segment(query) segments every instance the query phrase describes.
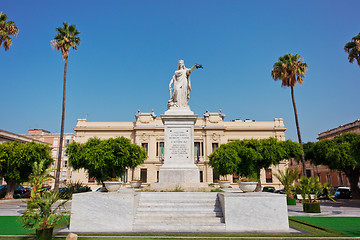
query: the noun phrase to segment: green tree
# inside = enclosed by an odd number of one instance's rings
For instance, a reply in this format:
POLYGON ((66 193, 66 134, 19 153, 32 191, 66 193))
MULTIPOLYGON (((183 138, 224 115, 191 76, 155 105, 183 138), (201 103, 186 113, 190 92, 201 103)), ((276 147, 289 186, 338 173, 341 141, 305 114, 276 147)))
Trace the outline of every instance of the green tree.
POLYGON ((0 176, 4 177, 8 187, 7 192, 5 198, 13 198, 13 195, 16 185, 29 180, 29 176, 32 172, 32 169, 34 162, 39 162, 44 161, 44 166, 46 167, 50 165, 53 161, 50 155, 50 149, 48 145, 33 142, 29 143, 23 143, 17 141, 13 142, 6 142, 0 145, 0 176))
MULTIPOLYGON (((299 124, 297 111, 294 94, 294 88, 297 83, 302 84, 308 68, 308 64, 304 62, 303 58, 299 54, 293 55, 290 53, 278 58, 280 60, 274 64, 271 73, 272 77, 275 81, 280 80, 282 83, 282 87, 291 87, 291 94, 294 112, 297 131, 298 139, 302 150, 302 143, 299 124)), ((305 177, 306 174, 305 161, 304 152, 301 156, 302 168, 302 173, 305 177)))
POLYGON ((352 193, 353 199, 360 199, 360 190, 358 186, 359 179, 360 175, 360 135, 353 133, 348 133, 338 136, 331 140, 322 140, 315 143, 309 144, 306 149, 307 159, 311 159, 311 163, 318 165, 325 165, 332 169, 344 172, 346 175, 349 181, 352 193))
POLYGON ((360 67, 360 32, 359 34, 351 39, 353 40, 345 44, 344 49, 347 54, 348 52, 348 59, 350 63, 353 63, 355 59, 360 67))
POLYGON ((8 19, 7 15, 0 12, 0 48, 2 44, 6 52, 10 47, 12 45, 12 41, 11 36, 13 36, 19 33, 19 30, 16 25, 13 21, 7 21, 8 19))
POLYGON ((64 130, 65 112, 66 87, 67 68, 69 52, 70 48, 77 50, 77 45, 79 45, 81 41, 78 35, 81 33, 76 29, 76 25, 70 25, 63 21, 63 28, 60 27, 56 28, 58 32, 55 37, 51 42, 51 46, 57 50, 61 50, 62 56, 65 61, 64 70, 63 90, 62 109, 61 128, 60 135, 60 139, 57 163, 57 170, 55 176, 55 182, 54 191, 57 191, 59 187, 60 170, 62 153, 63 143, 64 130))
POLYGON ((105 140, 101 140, 98 138, 90 138, 87 142, 82 144, 74 142, 68 145, 66 151, 68 155, 70 165, 76 170, 83 168, 87 170, 90 177, 94 177, 98 182, 102 183, 109 178, 115 178, 120 177, 123 175, 126 168, 134 168, 137 166, 142 164, 147 157, 147 153, 144 149, 137 145, 130 142, 130 140, 124 137, 119 137, 114 139, 112 138, 105 140))
POLYGON ((215 169, 219 174, 223 175, 236 173, 240 176, 255 178, 259 180, 258 190, 261 186, 260 180, 260 173, 261 169, 268 168, 272 165, 277 165, 281 160, 291 158, 296 158, 298 159, 301 154, 300 145, 289 140, 285 141, 286 142, 279 141, 275 138, 269 138, 267 139, 236 140, 222 145, 209 156, 209 165, 215 169))

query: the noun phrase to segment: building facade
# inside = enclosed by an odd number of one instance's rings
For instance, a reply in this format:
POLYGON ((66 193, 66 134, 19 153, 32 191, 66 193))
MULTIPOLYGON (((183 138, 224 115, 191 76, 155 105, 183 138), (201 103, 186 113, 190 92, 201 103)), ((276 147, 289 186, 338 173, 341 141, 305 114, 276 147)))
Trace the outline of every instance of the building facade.
MULTIPOLYGON (((124 136, 145 149, 148 153, 148 157, 143 165, 136 168, 132 177, 132 171, 128 170, 125 174, 123 181, 126 182, 132 179, 138 179, 147 184, 158 182, 160 168, 164 162, 164 126, 161 118, 156 117, 155 113, 143 113, 137 112, 135 122, 89 122, 85 119, 78 119, 75 129, 76 133, 76 142, 85 143, 90 137, 97 137, 101 139, 115 138, 120 136, 124 136)), ((285 140, 285 133, 286 129, 282 118, 276 118, 272 121, 265 122, 259 122, 252 120, 244 120, 224 121, 224 114, 220 113, 214 113, 206 112, 203 117, 198 117, 195 124, 194 135, 194 162, 198 167, 200 171, 200 182, 211 183, 216 182, 219 178, 223 178, 214 172, 211 167, 207 165, 209 155, 217 148, 221 145, 235 140, 248 139, 260 139, 274 137, 280 140, 285 140)), ((261 173, 261 181, 264 186, 273 186, 277 189, 282 188, 281 184, 272 176, 272 172, 277 172, 278 167, 282 170, 288 166, 288 160, 282 162, 279 166, 273 167, 261 173)), ((87 184, 96 184, 93 180, 89 178, 86 172, 81 170, 72 172, 72 182, 76 179, 87 184)), ((224 176, 233 183, 235 176, 224 176)))
MULTIPOLYGON (((29 129, 27 137, 33 139, 43 142, 48 143, 51 148, 51 155, 54 160, 52 167, 57 167, 57 162, 59 149, 60 133, 52 133, 48 131, 41 129, 29 129)), ((63 147, 62 152, 61 165, 60 170, 61 168, 60 181, 60 187, 63 187, 72 180, 72 170, 68 163, 68 159, 65 153, 66 145, 73 142, 75 138, 75 134, 71 133, 64 133, 63 147)), ((53 187, 54 184, 54 180, 50 180, 49 184, 53 187)), ((55 170, 50 174, 55 176, 55 170)))
MULTIPOLYGON (((329 169, 327 166, 319 165, 317 166, 310 163, 310 161, 306 161, 306 170, 307 176, 318 177, 323 185, 327 182, 334 186, 346 186, 350 187, 349 182, 344 172, 329 169)), ((328 139, 332 139, 345 133, 355 133, 360 134, 360 120, 356 120, 356 121, 330 129, 324 132, 318 133, 318 139, 319 141, 328 139)), ((299 164, 294 161, 290 161, 290 168, 298 167, 299 164)), ((301 167, 301 163, 300 165, 299 167, 301 167)))

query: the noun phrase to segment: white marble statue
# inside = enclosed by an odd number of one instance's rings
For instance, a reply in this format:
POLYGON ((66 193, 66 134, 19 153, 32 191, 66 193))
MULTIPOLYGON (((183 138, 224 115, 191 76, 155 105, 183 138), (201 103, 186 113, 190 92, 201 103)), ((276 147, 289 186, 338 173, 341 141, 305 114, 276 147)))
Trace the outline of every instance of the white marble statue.
POLYGON ((172 107, 182 107, 180 108, 188 107, 188 103, 190 96, 191 89, 190 76, 191 72, 199 65, 196 64, 192 67, 189 69, 185 67, 184 62, 183 60, 179 60, 178 63, 178 67, 173 76, 169 84, 170 98, 168 102, 168 109, 172 107), (173 87, 172 89, 172 85, 173 83, 173 87))

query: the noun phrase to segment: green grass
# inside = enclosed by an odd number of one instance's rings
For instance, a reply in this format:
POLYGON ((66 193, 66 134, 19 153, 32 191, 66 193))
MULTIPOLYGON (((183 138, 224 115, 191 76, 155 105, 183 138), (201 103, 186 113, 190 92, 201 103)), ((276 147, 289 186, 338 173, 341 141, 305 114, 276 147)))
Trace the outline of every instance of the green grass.
POLYGON ((32 229, 23 229, 21 221, 19 217, 17 216, 0 216, 0 235, 20 235, 35 234, 34 230, 32 229))
POLYGON ((293 219, 308 223, 322 227, 327 228, 351 237, 360 237, 360 217, 292 217, 293 219))
MULTIPOLYGON (((25 229, 22 227, 22 223, 20 217, 16 216, 0 216, 0 235, 32 235, 36 234, 34 229, 28 229, 30 228, 25 229)), ((70 218, 68 215, 66 218, 65 216, 64 221, 63 221, 55 226, 55 229, 67 225, 69 222, 70 218)))
MULTIPOLYGON (((212 238, 221 237, 226 237, 230 238, 235 237, 255 237, 284 237, 287 239, 295 239, 298 237, 307 237, 307 239, 311 239, 313 237, 344 237, 344 235, 336 231, 332 230, 332 227, 324 227, 314 223, 310 223, 301 217, 300 220, 294 217, 289 219, 290 226, 304 230, 307 233, 293 234, 220 234, 156 234, 158 233, 150 234, 108 234, 104 235, 100 234, 89 234, 93 236, 96 235, 99 237, 86 237, 87 234, 79 234, 82 236, 81 240, 95 240, 110 235, 114 236, 112 240, 123 239, 125 238, 115 237, 120 235, 125 237, 126 240, 135 239, 144 239, 137 236, 147 236, 152 239, 158 239, 153 236, 160 236, 164 239, 167 239, 166 236, 188 237, 187 240, 198 237, 202 237, 202 240, 206 240, 206 237, 212 238)), ((19 217, 0 217, 0 235, 31 235, 35 233, 30 230, 23 229, 19 217)), ((0 240, 32 240, 32 238, 15 237, 10 238, 4 237, 0 237, 0 240)), ((353 226, 352 224, 344 224, 351 227, 345 229, 347 236, 350 232, 354 233, 353 226)), ((341 224, 346 223, 351 223, 354 218, 343 218, 341 224)), ((58 225, 57 227, 61 227, 68 224, 69 216, 65 221, 58 225)), ((65 239, 65 237, 55 238, 59 240, 65 239)), ((358 223, 360 218, 355 218, 358 223)), ((355 230, 359 231, 359 228, 355 230)))

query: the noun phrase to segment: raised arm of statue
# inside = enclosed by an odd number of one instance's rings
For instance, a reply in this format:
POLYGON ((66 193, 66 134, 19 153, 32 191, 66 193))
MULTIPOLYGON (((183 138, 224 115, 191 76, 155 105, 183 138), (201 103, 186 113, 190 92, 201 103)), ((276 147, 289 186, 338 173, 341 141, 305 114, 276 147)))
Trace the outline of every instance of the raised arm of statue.
POLYGON ((197 64, 195 64, 190 68, 189 73, 190 73, 196 68, 197 64))

